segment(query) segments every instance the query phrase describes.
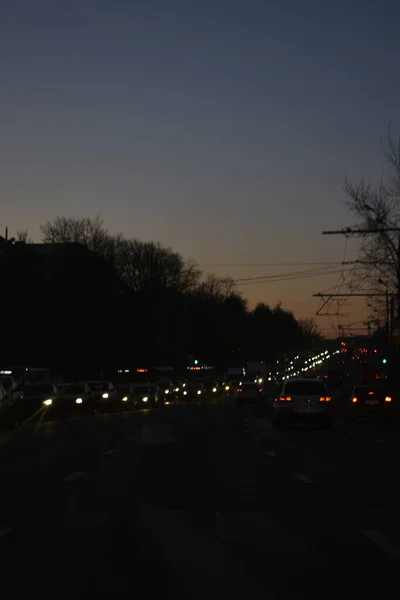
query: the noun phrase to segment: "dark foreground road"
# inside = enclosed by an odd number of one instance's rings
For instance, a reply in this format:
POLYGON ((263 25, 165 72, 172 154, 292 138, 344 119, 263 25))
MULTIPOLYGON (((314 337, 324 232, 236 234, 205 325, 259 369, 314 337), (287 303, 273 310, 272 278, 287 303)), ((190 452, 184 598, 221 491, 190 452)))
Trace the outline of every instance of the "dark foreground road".
POLYGON ((0 447, 0 534, 1 588, 4 598, 20 598, 24 595, 58 598, 114 598, 157 594, 178 598, 230 597, 242 594, 247 598, 327 598, 368 596, 397 597, 399 593, 400 539, 400 427, 376 424, 340 425, 332 432, 301 428, 279 434, 262 414, 226 407, 168 406, 163 411, 98 417, 46 424, 16 433, 10 440, 3 436, 0 447))

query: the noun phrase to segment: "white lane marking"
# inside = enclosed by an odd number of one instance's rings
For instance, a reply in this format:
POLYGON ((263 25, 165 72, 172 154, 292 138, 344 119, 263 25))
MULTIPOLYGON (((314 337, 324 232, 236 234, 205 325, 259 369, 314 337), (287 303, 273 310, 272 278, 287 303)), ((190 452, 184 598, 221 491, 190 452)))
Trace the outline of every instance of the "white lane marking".
POLYGON ((66 476, 65 475, 64 481, 67 482, 71 482, 75 481, 83 475, 83 473, 81 472, 71 472, 71 473, 66 476))
POLYGON ((298 474, 294 474, 294 477, 303 483, 314 483, 314 482, 311 478, 306 475, 302 473, 296 473, 298 474))
POLYGON ((269 457, 276 457, 276 453, 272 451, 268 451, 267 454, 269 457))
POLYGON ((105 455, 111 455, 115 453, 116 451, 116 449, 109 449, 105 451, 104 454, 105 455))
POLYGON ((386 440, 379 438, 378 437, 375 441, 378 443, 382 443, 384 444, 389 443, 386 440))
POLYGON ((11 528, 6 526, 0 526, 0 537, 3 537, 7 535, 11 530, 11 528))
POLYGON ((379 531, 375 530, 362 530, 362 534, 363 533, 382 550, 392 557, 396 558, 400 558, 400 548, 393 543, 386 535, 379 531))

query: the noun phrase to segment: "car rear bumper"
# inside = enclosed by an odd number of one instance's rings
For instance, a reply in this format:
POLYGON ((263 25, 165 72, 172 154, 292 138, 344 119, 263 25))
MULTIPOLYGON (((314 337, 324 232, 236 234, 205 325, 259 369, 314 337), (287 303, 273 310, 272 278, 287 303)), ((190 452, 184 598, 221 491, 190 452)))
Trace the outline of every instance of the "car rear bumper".
POLYGON ((394 406, 390 404, 366 405, 361 404, 357 406, 351 405, 348 410, 349 415, 354 418, 366 418, 368 417, 373 418, 377 418, 381 417, 384 418, 389 417, 394 415, 396 411, 394 406))
POLYGON ((274 413, 276 417, 284 418, 287 420, 305 420, 327 418, 333 418, 333 411, 331 406, 327 407, 296 407, 278 406, 274 406, 274 413))

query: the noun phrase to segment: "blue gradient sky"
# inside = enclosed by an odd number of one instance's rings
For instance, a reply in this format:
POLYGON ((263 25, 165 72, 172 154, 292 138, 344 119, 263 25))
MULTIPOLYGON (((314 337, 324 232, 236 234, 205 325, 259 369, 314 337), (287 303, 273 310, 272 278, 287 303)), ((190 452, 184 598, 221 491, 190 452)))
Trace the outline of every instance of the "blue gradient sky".
MULTIPOLYGON (((108 227, 145 240, 158 240, 203 264, 265 263, 342 260, 345 240, 320 236, 323 229, 342 227, 353 222, 343 204, 343 176, 378 178, 384 169, 380 143, 390 118, 399 130, 400 83, 398 75, 400 3, 392 1, 242 0, 2 0, 0 7, 0 164, 1 222, 12 231, 25 226, 39 240, 39 224, 59 213, 73 216, 102 214, 108 227)), ((281 300, 299 316, 313 316, 317 304, 310 295, 336 282, 337 275, 296 281, 251 285, 242 288, 253 304, 257 299, 272 303, 281 300)), ((248 277, 296 270, 290 266, 263 267, 215 267, 216 273, 248 277)), ((349 245, 348 259, 356 256, 349 245)), ((323 327, 329 326, 329 320, 320 320, 323 327)))

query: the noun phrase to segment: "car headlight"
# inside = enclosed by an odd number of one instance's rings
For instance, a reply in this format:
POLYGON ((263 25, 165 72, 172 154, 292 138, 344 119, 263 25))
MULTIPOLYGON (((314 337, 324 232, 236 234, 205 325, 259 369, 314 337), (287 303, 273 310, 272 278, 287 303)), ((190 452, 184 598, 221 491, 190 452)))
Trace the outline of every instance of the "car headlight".
POLYGON ((107 393, 103 393, 102 396, 103 399, 105 399, 109 398, 109 394, 107 393))
POLYGON ((127 402, 128 401, 128 397, 126 396, 122 398, 123 403, 124 402, 127 402))
POLYGON ((213 390, 212 390, 214 393, 217 392, 217 388, 213 388, 213 390))
POLYGON ((165 390, 165 394, 169 394, 169 390, 167 390, 169 389, 165 390))
POLYGON ((81 404, 83 403, 83 399, 81 398, 77 398, 75 402, 77 403, 75 404, 81 404))
POLYGON ((147 402, 148 401, 148 397, 143 397, 142 400, 143 402, 147 402))
POLYGON ((52 404, 53 400, 51 399, 47 399, 43 401, 43 405, 48 406, 50 406, 52 404))
POLYGON ((187 395, 187 391, 184 391, 183 394, 186 395, 187 395))
POLYGON ((225 391, 229 391, 230 387, 231 386, 226 385, 228 386, 225 386, 225 391))
POLYGON ((173 391, 178 392, 179 392, 179 388, 177 388, 173 391))
POLYGON ((197 393, 199 396, 201 394, 201 390, 198 390, 197 393))

